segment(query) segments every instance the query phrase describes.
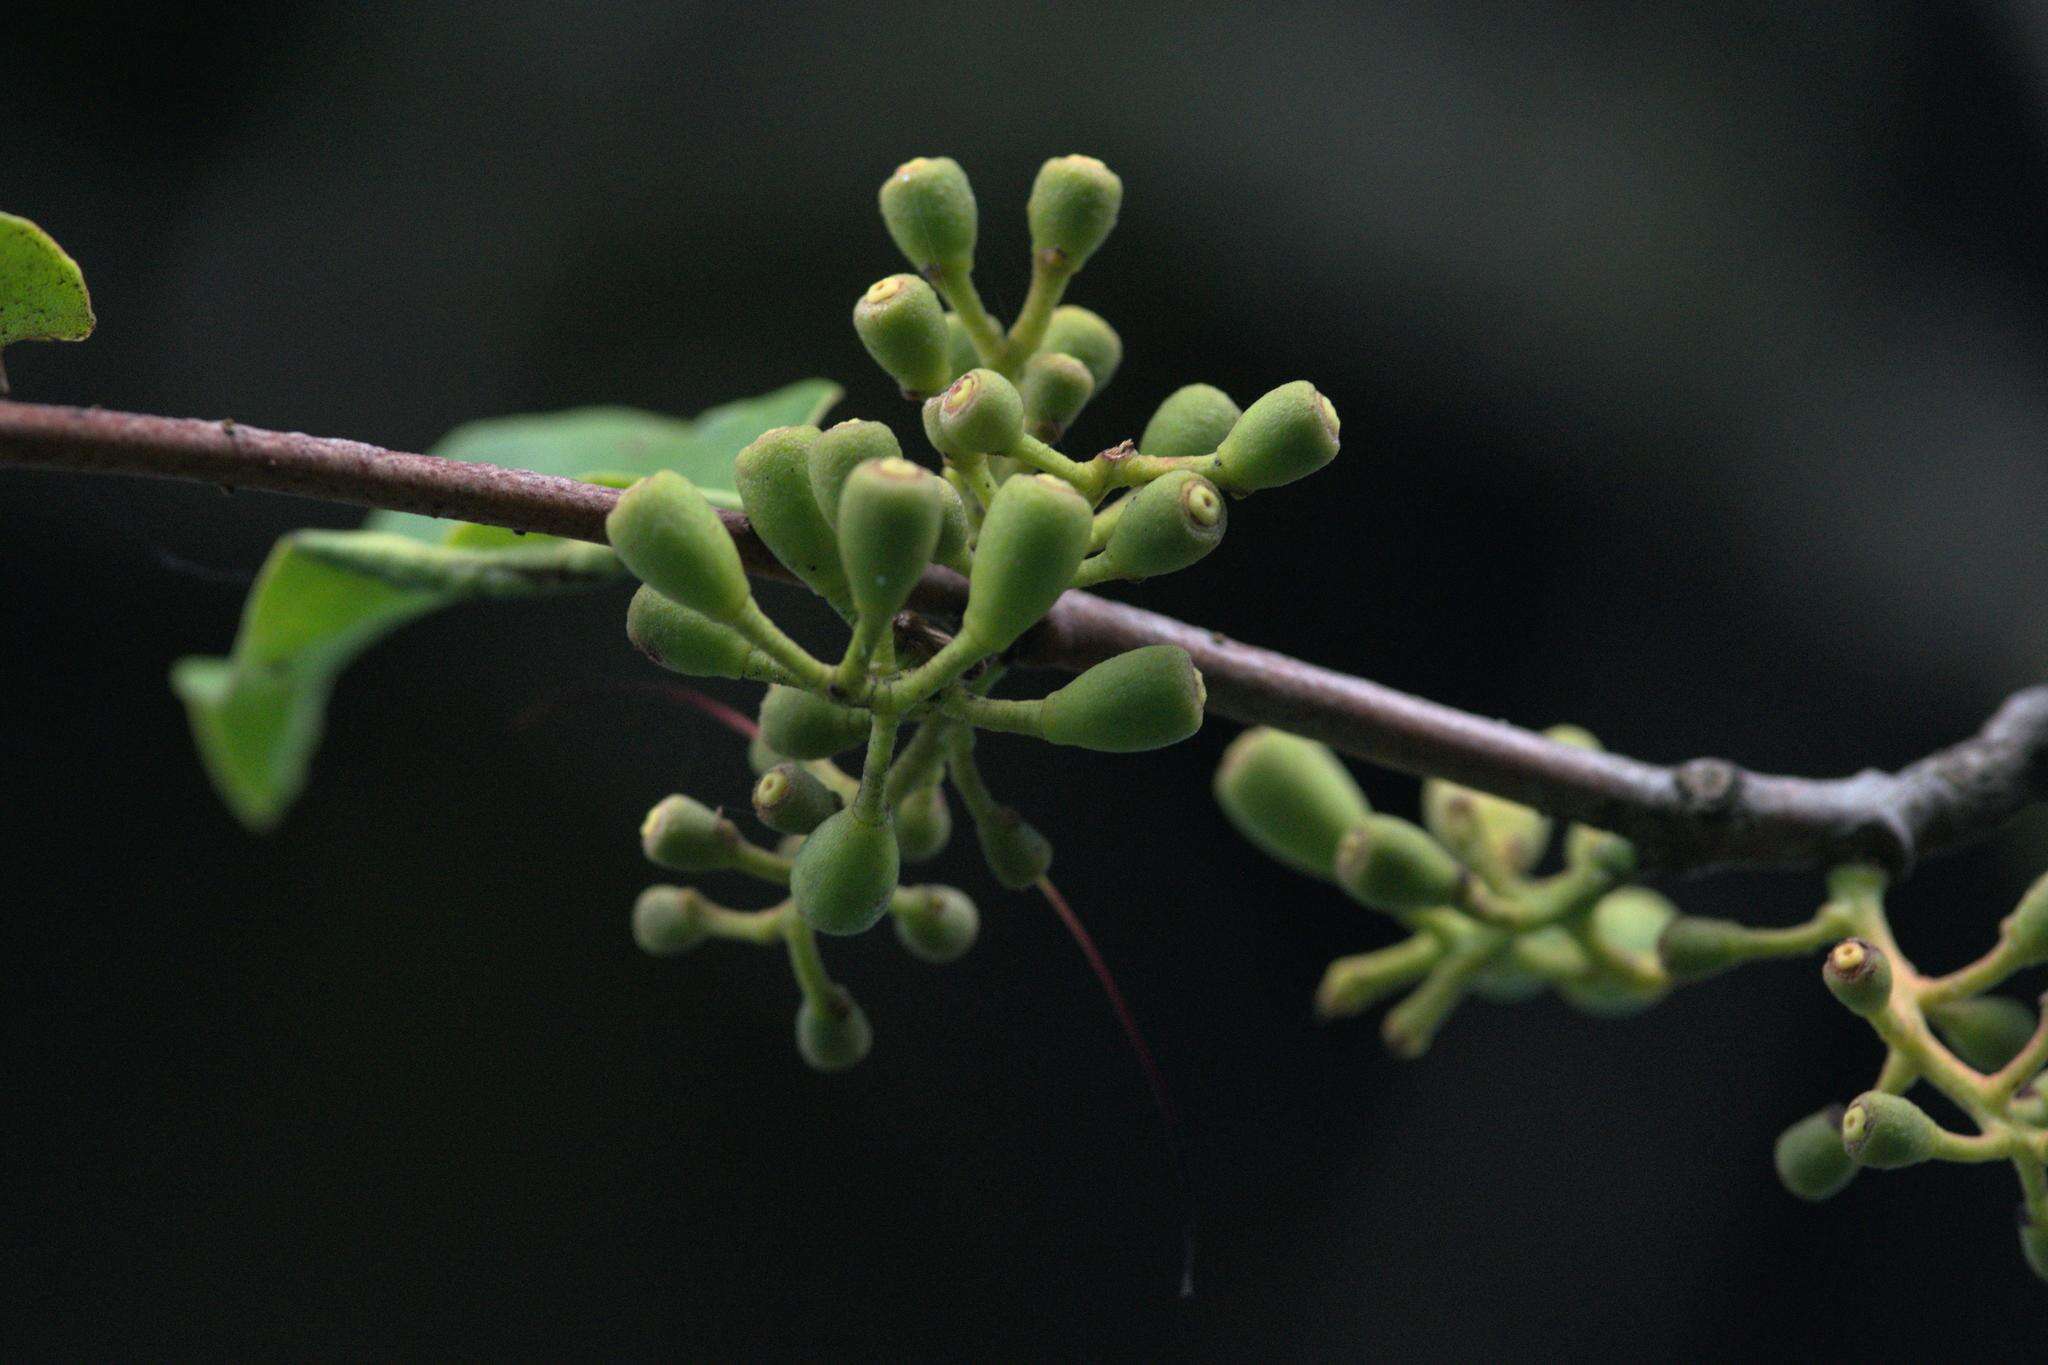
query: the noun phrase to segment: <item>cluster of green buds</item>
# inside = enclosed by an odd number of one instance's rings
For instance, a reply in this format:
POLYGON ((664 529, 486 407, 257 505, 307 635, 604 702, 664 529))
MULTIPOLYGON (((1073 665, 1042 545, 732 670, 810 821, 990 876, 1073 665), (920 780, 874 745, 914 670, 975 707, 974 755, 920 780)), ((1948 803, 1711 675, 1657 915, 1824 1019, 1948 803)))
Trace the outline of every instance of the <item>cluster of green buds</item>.
MULTIPOLYGON (((1316 992, 1317 1013, 1326 1020, 1356 1015, 1399 994, 1381 1027, 1388 1048, 1400 1057, 1420 1056, 1459 1001, 1469 995, 1511 1004, 1550 990, 1582 1012, 1615 1017, 1646 1009, 1672 990, 1747 963, 1824 952, 1823 980, 1839 1002, 1869 1023, 1887 1050, 1873 1087, 1847 1104, 1826 1107, 1789 1126, 1775 1144, 1775 1166, 1786 1188, 1804 1200, 1828 1199, 1865 1167, 1889 1169, 1932 1161, 2009 1161, 2020 1178, 2020 1241, 2029 1267, 2048 1280, 2048 1025, 2040 1010, 1993 992, 2021 970, 2048 964, 2048 875, 2038 880, 2002 922, 1996 944, 1974 962, 1943 976, 1923 976, 1900 952, 1883 908, 1884 876, 1868 866, 1839 868, 1830 879, 1830 896, 1808 920, 1770 928, 1681 913, 1657 892, 1627 883, 1636 859, 1626 840, 1581 824, 1565 831, 1558 871, 1535 876, 1552 838, 1551 821, 1536 810, 1436 779, 1423 784, 1421 825, 1375 812, 1336 755, 1323 745, 1273 729, 1253 729, 1231 743, 1215 775, 1215 796, 1235 826, 1252 844, 1299 873, 1333 883, 1355 901, 1396 921, 1406 934, 1390 946, 1333 961, 1316 992), (1945 1098, 1976 1130, 1965 1134, 1944 1127, 1906 1096, 1921 1081, 1945 1098)), ((1591 747, 1591 735, 1562 726, 1550 738, 1591 747)))
POLYGON ((852 1065, 867 1052, 872 1035, 858 1004, 824 972, 817 936, 861 934, 889 916, 908 949, 935 962, 959 957, 977 934, 974 904, 953 888, 901 886, 901 864, 933 857, 950 839, 949 786, 965 805, 990 872, 1005 889, 1028 888, 1045 876, 1053 853, 1045 836, 991 792, 975 759, 977 730, 1003 731, 1100 751, 1135 752, 1177 743, 1200 727, 1205 687, 1188 654, 1174 646, 1143 647, 1101 662, 1049 695, 1027 700, 995 697, 1011 648, 1073 587, 1166 574, 1197 563, 1221 542, 1225 499, 1292 482, 1328 464, 1339 448, 1334 407, 1306 381, 1282 385, 1242 410, 1217 388, 1194 384, 1165 399, 1140 436, 1078 461, 1055 446, 1120 364, 1123 343, 1105 320, 1062 297, 1116 223, 1122 181, 1097 159, 1071 155, 1045 162, 1029 199, 1032 283, 1007 331, 985 310, 972 281, 978 216, 969 181, 954 160, 918 158, 899 167, 880 189, 882 219, 914 270, 869 287, 852 312, 863 345, 920 411, 931 458, 912 460, 889 425, 868 420, 772 429, 739 453, 734 482, 753 530, 784 567, 838 612, 851 636, 837 661, 819 659, 778 627, 756 603, 735 542, 703 493, 673 471, 643 479, 622 495, 607 524, 612 548, 642 583, 629 611, 629 636, 653 661, 682 674, 766 682, 754 748, 756 817, 781 838, 774 848, 753 842, 722 812, 682 795, 656 805, 642 829, 647 857, 679 872, 733 871, 772 884, 786 899, 763 910, 727 910, 688 887, 653 887, 635 910, 636 937, 652 952, 674 952, 712 937, 786 945, 803 998, 796 1033, 803 1058, 824 1070, 852 1065), (930 564, 967 576, 966 602, 957 622, 933 623, 906 611, 930 564), (836 761, 851 750, 861 754, 857 773, 836 761))
MULTIPOLYGON (((1320 743, 1261 727, 1242 734, 1228 748, 1214 778, 1215 797, 1238 830, 1254 845, 1300 873, 1333 883, 1356 902, 1391 919, 1406 933, 1389 947, 1338 959, 1329 966, 1316 995, 1317 1014, 1325 1020, 1354 1016, 1401 994, 1382 1022, 1382 1035, 1390 1051, 1407 1058, 1422 1056, 1457 1006, 1470 995, 1503 1004, 1527 1000, 1548 989, 1582 1011, 1605 1016, 1632 1014, 1660 1000, 1672 983, 1657 954, 1658 939, 1677 914, 1665 897, 1629 882, 1636 856, 1627 841, 1587 826, 1571 825, 1562 837, 1561 869, 1536 875, 1554 836, 1550 819, 1535 810, 1438 779, 1423 785, 1421 824, 1375 811, 1336 755, 1320 743)), ((1594 748, 1593 736, 1570 726, 1551 730, 1552 739, 1594 748)))

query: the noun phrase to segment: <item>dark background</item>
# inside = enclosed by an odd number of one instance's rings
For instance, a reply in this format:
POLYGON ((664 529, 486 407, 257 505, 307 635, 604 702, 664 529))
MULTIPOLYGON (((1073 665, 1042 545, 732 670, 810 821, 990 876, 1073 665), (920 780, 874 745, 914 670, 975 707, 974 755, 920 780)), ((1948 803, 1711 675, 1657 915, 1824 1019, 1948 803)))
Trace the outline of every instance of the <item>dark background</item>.
MULTIPOLYGON (((418 449, 465 418, 606 400, 683 413, 818 372, 848 384, 842 415, 906 417, 845 323, 862 287, 899 266, 872 209, 875 185, 907 155, 956 154, 983 203, 983 287, 1000 310, 1022 296, 1022 196, 1045 155, 1096 152, 1126 177, 1124 223, 1075 292, 1121 326, 1130 359, 1074 435, 1085 450, 1131 434, 1170 387, 1207 378, 1241 397, 1309 375, 1344 413, 1345 455, 1313 482, 1242 505, 1216 558, 1138 595, 1150 605, 1491 715, 1583 722, 1628 752, 1826 773, 1900 762, 1971 729, 2000 696, 2048 669, 2048 240, 2048 14, 2023 4, 876 7, 335 3, 95 6, 14 3, 0 33, 0 205, 39 220, 84 263, 102 324, 88 345, 10 350, 18 397, 237 419, 418 449)), ((875 1054, 847 1077, 811 1075, 788 1044, 794 990, 776 956, 723 946, 657 963, 629 943, 638 814, 672 788, 743 800, 740 750, 697 717, 603 685, 649 676, 621 635, 623 596, 461 609, 401 633, 344 678, 310 792, 274 838, 246 836, 208 792, 163 675, 174 656, 227 647, 248 575, 279 531, 354 514, 263 496, 11 473, 0 477, 0 802, 7 838, 4 1342, 11 1353, 523 1354, 1575 1357, 1797 1352, 2019 1354, 2048 1307, 2016 1253, 2008 1170, 1946 1167, 1864 1179, 1829 1206, 1799 1206, 1774 1183, 1769 1144, 1782 1124, 1868 1084, 1877 1049, 1799 964, 1740 973, 1628 1022, 1468 1005, 1421 1064, 1389 1061, 1370 1021, 1318 1029, 1307 1002, 1326 960, 1383 941, 1383 927, 1234 841, 1204 791, 1230 724, 1144 759, 991 744, 996 781, 1056 837, 1059 876, 1120 972, 1188 1114, 1202 1221, 1198 1298, 1176 1302, 1177 1192, 1143 1085, 1078 955, 1040 904, 992 890, 963 839, 938 870, 984 902, 984 943, 957 968, 924 968, 881 933, 830 953, 875 1020, 875 1054), (512 720, 547 697, 576 699, 537 727, 512 720)), ((1929 869, 1897 898, 1908 946, 1939 968, 1978 948, 2048 849, 2042 824, 1929 869)), ((1783 923, 1817 901, 1818 878, 1756 876, 1675 887, 1687 909, 1783 923)), ((1408 810, 1413 783, 1372 775, 1375 799, 1408 810)))

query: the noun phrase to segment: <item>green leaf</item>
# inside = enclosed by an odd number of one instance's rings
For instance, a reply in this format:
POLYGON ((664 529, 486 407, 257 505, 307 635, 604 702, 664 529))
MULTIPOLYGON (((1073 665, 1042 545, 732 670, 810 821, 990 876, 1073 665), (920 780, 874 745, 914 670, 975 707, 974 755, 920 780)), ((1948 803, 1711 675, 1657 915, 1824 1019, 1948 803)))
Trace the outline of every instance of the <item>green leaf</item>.
MULTIPOLYGON (((172 669, 171 686, 185 705, 202 760, 217 791, 242 823, 259 831, 274 827, 304 787, 335 679, 350 662, 379 639, 418 617, 463 600, 528 596, 596 585, 623 577, 623 569, 606 547, 450 520, 378 511, 357 531, 304 530, 287 534, 274 548, 250 593, 231 656, 182 658, 172 669)), ((691 421, 613 407, 479 421, 456 429, 431 453, 613 483, 664 468, 680 469, 716 500, 736 505, 731 468, 738 451, 765 429, 818 419, 840 394, 824 381, 810 381, 714 409, 691 421)))
MULTIPOLYGON (((0 212, 0 349, 22 340, 82 340, 92 332, 95 321, 87 289, 78 265, 47 233, 30 220, 0 212)), ((7 391, 4 370, 0 370, 0 395, 7 391)))

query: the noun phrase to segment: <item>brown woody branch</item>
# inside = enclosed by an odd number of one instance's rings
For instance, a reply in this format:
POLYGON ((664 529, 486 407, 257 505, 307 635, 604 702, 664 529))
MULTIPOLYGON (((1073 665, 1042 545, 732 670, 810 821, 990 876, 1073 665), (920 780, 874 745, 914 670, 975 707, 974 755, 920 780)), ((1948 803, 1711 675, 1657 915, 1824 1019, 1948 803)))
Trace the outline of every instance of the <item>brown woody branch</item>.
MULTIPOLYGON (((1987 834, 2029 803, 2048 798, 2048 685, 2017 692, 1972 737, 1900 770, 1820 780, 1755 773, 1720 759, 1697 759, 1674 768, 1560 745, 1522 728, 1477 716, 1260 648, 1161 615, 1077 591, 1069 593, 1014 652, 1018 663, 1077 670, 1140 644, 1174 643, 1188 650, 1207 679, 1211 709, 1243 722, 1278 726, 1322 740, 1345 753, 1408 773, 1443 777, 1623 834, 1638 844, 1647 865, 1669 871, 1732 866, 1817 867, 1866 858, 1903 870, 1928 853, 1987 834)), ((232 423, 0 402, 0 465, 173 478, 450 517, 601 543, 615 492, 604 487, 517 470, 396 452, 352 441, 262 430, 232 423)), ((960 576, 936 567, 928 573, 916 604, 930 612, 958 611, 966 589, 960 576)), ((788 577, 739 515, 726 518, 750 569, 765 576, 788 577)))

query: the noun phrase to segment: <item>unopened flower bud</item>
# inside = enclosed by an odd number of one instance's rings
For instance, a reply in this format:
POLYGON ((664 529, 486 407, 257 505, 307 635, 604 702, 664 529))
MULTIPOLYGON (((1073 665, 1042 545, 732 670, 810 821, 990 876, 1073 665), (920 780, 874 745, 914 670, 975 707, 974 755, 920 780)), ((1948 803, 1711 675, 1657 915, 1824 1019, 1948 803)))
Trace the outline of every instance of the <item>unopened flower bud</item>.
POLYGON ((1053 311, 1039 350, 1067 354, 1079 360, 1089 369, 1094 381, 1094 391, 1098 394, 1107 387, 1121 363, 1123 352, 1121 339, 1108 322, 1092 311, 1076 305, 1062 305, 1053 311))
POLYGON ((833 703, 813 693, 797 688, 775 685, 766 692, 759 711, 760 735, 772 750, 788 758, 807 761, 829 758, 867 740, 872 723, 867 713, 833 703))
POLYGON ((1178 389, 1160 404, 1143 431, 1137 447, 1142 454, 1167 458, 1200 456, 1214 453, 1242 415, 1242 411, 1228 395, 1214 386, 1197 383, 1178 389))
POLYGON ((1345 832, 1336 849, 1335 877, 1340 887, 1360 903, 1384 911, 1404 911, 1448 905, 1457 900, 1465 873, 1455 859, 1421 827, 1392 816, 1371 815, 1345 832))
POLYGON ((1187 469, 1176 469, 1137 490, 1122 509, 1100 554, 1111 577, 1141 579, 1185 569, 1215 549, 1228 526, 1225 500, 1211 481, 1187 469))
POLYGON ((851 808, 834 814, 810 833, 797 853, 791 870, 790 891, 798 912, 820 933, 851 936, 866 931, 881 917, 898 882, 899 856, 893 832, 887 823, 870 823, 851 808))
POLYGON ((846 579, 856 610, 864 620, 887 622, 904 606, 937 547, 944 516, 944 482, 927 470, 907 460, 898 458, 862 463, 846 479, 838 507, 838 528, 846 579))
POLYGON ((808 474, 813 499, 827 522, 836 525, 844 484, 855 468, 862 463, 902 457, 902 450, 895 435, 885 424, 861 419, 851 419, 839 423, 821 433, 810 452, 808 474))
POLYGON ((1822 973, 1828 988, 1844 1006, 1860 1016, 1868 1017, 1883 1011, 1889 1002, 1893 983, 1893 972, 1887 955, 1881 948, 1861 938, 1850 938, 1837 943, 1825 957, 1822 973))
POLYGON ((771 429, 743 448, 735 459, 734 478, 744 509, 756 534, 784 566, 842 613, 848 609, 848 584, 842 566, 838 539, 814 496, 810 474, 812 453, 822 433, 814 426, 790 426, 771 429))
POLYGON ((1259 727, 1245 731, 1228 746, 1216 771, 1212 791, 1239 834, 1273 858, 1309 876, 1333 878, 1338 845, 1348 831, 1365 823, 1372 811, 1360 788, 1332 751, 1319 743, 1271 728, 1259 727))
POLYGON ((1077 154, 1050 159, 1041 167, 1028 200, 1027 211, 1034 253, 1051 258, 1069 272, 1078 271, 1114 228, 1120 209, 1123 191, 1121 179, 1097 158, 1077 154))
POLYGON ((1094 377, 1084 363, 1065 353, 1040 351, 1025 363, 1019 386, 1027 427, 1031 434, 1048 443, 1057 443, 1090 399, 1094 390, 1094 377))
POLYGON ((1176 744, 1200 729, 1206 693, 1202 678, 1186 651, 1175 645, 1150 645, 1131 650, 1097 664, 1042 700, 1042 734, 1050 742, 1108 752, 1138 752, 1176 744))
POLYGON ((771 768, 757 780, 752 795, 754 810, 763 824, 781 834, 807 835, 840 809, 839 801, 815 775, 793 762, 783 762, 771 768))
POLYGON ((933 287, 916 275, 897 274, 877 282, 866 291, 853 310, 853 325, 868 354, 897 384, 906 398, 920 400, 944 388, 951 378, 946 314, 933 287))
POLYGON ((1281 486, 1312 474, 1333 460, 1339 449, 1339 420, 1333 405, 1307 381, 1295 381, 1270 391, 1252 404, 1217 448, 1217 482, 1239 494, 1281 486))
POLYGON ((1053 856, 1052 846, 1043 834, 1011 807, 1003 806, 976 820, 977 839, 988 868, 998 884, 1009 890, 1022 890, 1034 885, 1049 869, 1053 856))
POLYGON ((1584 976, 1558 982, 1558 994, 1576 1009, 1599 1017, 1618 1018, 1637 1014, 1661 1000, 1669 987, 1657 976, 1657 944, 1677 912, 1668 899, 1643 887, 1623 887, 1601 898, 1591 913, 1587 928, 1607 956, 1639 964, 1641 975, 1631 976, 1597 966, 1584 976))
POLYGON ((798 1051, 807 1064, 821 1072, 839 1072, 855 1066, 867 1056, 872 1046, 872 1029, 864 1011, 843 988, 833 985, 829 999, 819 1006, 806 997, 796 1016, 795 1033, 798 1051))
POLYGON ((1995 1072, 2013 1059, 2033 1036, 2037 1023, 2035 1012, 2017 1000, 2002 996, 1982 996, 1932 1005, 1926 1008, 1926 1017, 1954 1053, 1972 1068, 1985 1073, 1995 1072))
POLYGON ((696 947, 707 937, 702 898, 694 889, 657 884, 644 890, 637 899, 632 916, 632 930, 636 945, 652 956, 672 956, 696 947))
POLYGON ((1842 1105, 1830 1105, 1794 1123, 1781 1133, 1774 1146, 1774 1164, 1780 1180, 1787 1190, 1801 1199, 1816 1202, 1835 1196, 1853 1180, 1858 1167, 1844 1146, 1840 1127, 1844 1112, 1842 1105))
POLYGON ((930 275, 939 270, 971 270, 978 227, 978 214, 973 191, 960 164, 948 157, 931 158, 919 157, 901 164, 879 189, 879 204, 886 227, 899 249, 920 273, 930 275))
POLYGON ((633 575, 663 595, 721 623, 738 619, 751 602, 751 590, 738 551, 717 513, 694 486, 679 474, 665 470, 641 479, 622 494, 606 520, 608 540, 633 575))
POLYGON ((1548 845, 1551 826, 1548 817, 1528 807, 1436 778, 1423 783, 1422 804, 1424 825, 1466 865, 1512 876, 1523 876, 1537 863, 1548 845))
POLYGON ((909 792, 896 806, 894 822, 900 852, 904 861, 921 862, 936 856, 950 843, 953 824, 949 803, 942 786, 937 783, 909 792))
POLYGON ((946 314, 948 382, 983 364, 981 355, 959 314, 946 314))
POLYGON ((1882 1091, 1869 1091, 1855 1099, 1843 1113, 1839 1127, 1843 1144, 1855 1164, 1880 1169, 1898 1169, 1931 1160, 1940 1144, 1940 1130, 1933 1120, 1911 1100, 1882 1091))
POLYGON ((643 584, 636 590, 629 605, 626 633, 635 647, 661 667, 690 676, 765 679, 776 675, 777 669, 752 644, 734 630, 668 598, 643 584))
POLYGON ((1747 926, 1728 919, 1684 915, 1673 918, 1658 940, 1658 954, 1667 972, 1677 981, 1692 982, 1707 978, 1747 960, 1754 935, 1747 926))
POLYGON ((934 434, 936 447, 951 457, 1006 452, 1017 445, 1023 431, 1024 417, 1023 401, 1014 384, 992 369, 974 369, 961 376, 927 405, 928 432, 934 434))
POLYGON ((743 836, 729 819, 690 797, 678 794, 664 799, 650 810, 640 829, 644 854, 656 864, 679 871, 698 872, 717 870, 731 866, 743 836))
POLYGON ((944 964, 958 960, 972 947, 978 935, 979 917, 975 903, 954 887, 935 885, 913 888, 914 903, 896 914, 895 929, 900 942, 913 955, 926 962, 944 964))
POLYGON ((1072 581, 1087 547, 1093 519, 1087 501, 1069 484, 1047 475, 1013 477, 1001 484, 986 513, 977 545, 962 629, 991 654, 1005 649, 1043 616, 1072 581))

